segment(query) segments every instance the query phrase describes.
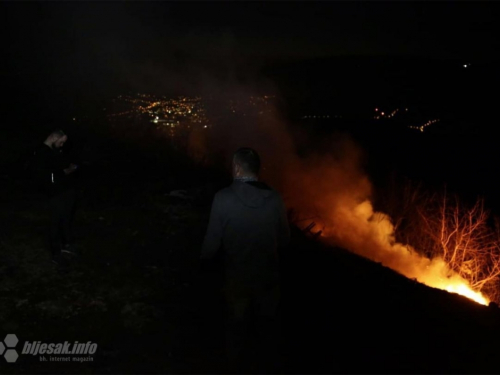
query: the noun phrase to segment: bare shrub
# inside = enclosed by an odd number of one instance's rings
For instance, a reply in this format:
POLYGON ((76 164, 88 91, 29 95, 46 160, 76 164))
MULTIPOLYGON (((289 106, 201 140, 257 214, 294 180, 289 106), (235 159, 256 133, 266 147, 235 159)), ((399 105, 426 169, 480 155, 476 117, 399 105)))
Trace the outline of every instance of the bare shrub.
POLYGON ((445 261, 449 269, 455 272, 468 281, 473 290, 482 293, 495 302, 500 302, 500 222, 496 217, 492 226, 490 211, 485 208, 483 199, 479 197, 472 204, 465 204, 458 194, 448 192, 445 187, 442 192, 429 193, 420 186, 407 180, 392 197, 388 202, 392 201, 393 206, 387 206, 393 216, 398 240, 412 246, 420 253, 431 259, 440 257, 445 261))

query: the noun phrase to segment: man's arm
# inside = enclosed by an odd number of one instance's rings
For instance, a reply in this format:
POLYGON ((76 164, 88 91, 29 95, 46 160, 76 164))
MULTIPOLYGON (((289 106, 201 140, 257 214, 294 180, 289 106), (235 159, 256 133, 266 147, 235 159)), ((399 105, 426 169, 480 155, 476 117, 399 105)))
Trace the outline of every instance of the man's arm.
POLYGON ((222 203, 220 193, 217 193, 214 198, 212 205, 207 231, 204 240, 201 253, 201 259, 209 259, 213 257, 217 252, 220 248, 222 243, 223 226, 222 203))

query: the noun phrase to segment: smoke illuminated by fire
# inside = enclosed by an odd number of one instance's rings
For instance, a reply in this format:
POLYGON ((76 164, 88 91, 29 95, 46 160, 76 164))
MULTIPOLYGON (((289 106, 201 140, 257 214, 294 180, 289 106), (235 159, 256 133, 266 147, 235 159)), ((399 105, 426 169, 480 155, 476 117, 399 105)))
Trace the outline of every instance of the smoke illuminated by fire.
POLYGON ((374 212, 370 199, 371 187, 369 180, 362 172, 360 166, 362 155, 353 141, 345 137, 339 137, 332 144, 332 148, 340 152, 337 157, 317 154, 304 159, 291 158, 289 167, 285 168, 286 174, 284 178, 286 182, 283 186, 288 204, 296 209, 304 217, 313 217, 309 221, 305 220, 303 226, 306 227, 312 220, 322 224, 321 234, 318 238, 326 243, 344 248, 384 265, 410 278, 432 287, 463 295, 486 306, 490 301, 484 296, 472 290, 467 281, 452 271, 441 258, 427 259, 410 246, 396 242, 393 224, 388 216, 379 212, 374 212))

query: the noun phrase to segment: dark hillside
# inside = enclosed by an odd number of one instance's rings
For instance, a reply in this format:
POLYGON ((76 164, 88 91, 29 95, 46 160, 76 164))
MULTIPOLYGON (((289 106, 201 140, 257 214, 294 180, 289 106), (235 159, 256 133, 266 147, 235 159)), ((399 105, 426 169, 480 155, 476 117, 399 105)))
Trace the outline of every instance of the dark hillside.
MULTIPOLYGON (((3 333, 15 332, 23 340, 58 341, 73 340, 98 342, 99 346, 94 362, 78 364, 40 363, 36 357, 23 355, 6 373, 219 373, 223 371, 221 344, 223 339, 219 268, 215 261, 211 272, 199 274, 198 256, 208 217, 211 199, 217 189, 227 183, 224 175, 162 155, 156 158, 142 150, 103 141, 102 146, 94 146, 101 156, 82 173, 81 198, 76 226, 82 258, 63 273, 52 265, 44 248, 44 227, 47 223, 43 200, 12 173, 12 164, 3 164, 1 189, 4 199, 0 213, 2 219, 0 284, 1 302, 0 326, 3 333), (184 189, 193 200, 172 196, 170 191, 184 189)), ((325 248, 294 230, 292 246, 283 257, 283 356, 287 373, 436 373, 440 372, 483 373, 500 371, 497 360, 500 314, 497 310, 479 305, 460 296, 429 288, 397 274, 389 269, 340 249, 325 248)), ((4 140, 4 153, 13 156, 24 139, 19 134, 4 140)))

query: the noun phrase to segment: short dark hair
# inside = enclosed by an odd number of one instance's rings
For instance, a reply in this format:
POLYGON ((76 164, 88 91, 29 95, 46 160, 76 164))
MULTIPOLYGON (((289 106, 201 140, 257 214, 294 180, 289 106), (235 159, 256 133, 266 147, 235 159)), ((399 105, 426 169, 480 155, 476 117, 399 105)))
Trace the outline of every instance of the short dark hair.
POLYGON ((234 154, 233 158, 234 158, 235 162, 241 166, 245 172, 255 174, 257 175, 259 173, 261 164, 259 155, 255 150, 247 147, 242 147, 237 150, 234 154))

